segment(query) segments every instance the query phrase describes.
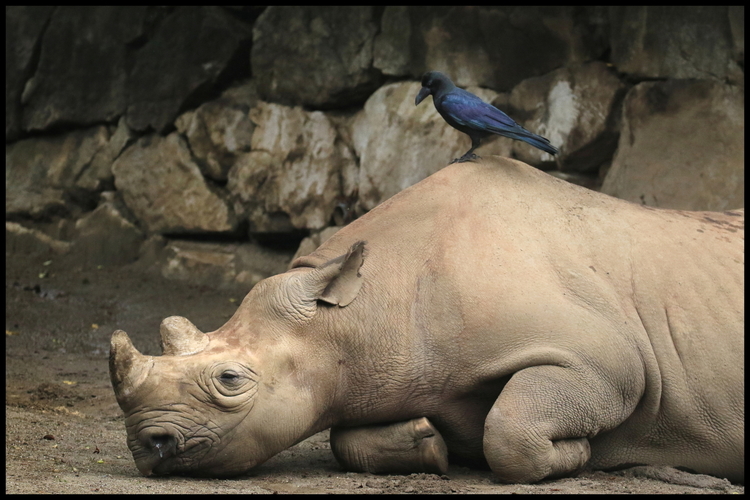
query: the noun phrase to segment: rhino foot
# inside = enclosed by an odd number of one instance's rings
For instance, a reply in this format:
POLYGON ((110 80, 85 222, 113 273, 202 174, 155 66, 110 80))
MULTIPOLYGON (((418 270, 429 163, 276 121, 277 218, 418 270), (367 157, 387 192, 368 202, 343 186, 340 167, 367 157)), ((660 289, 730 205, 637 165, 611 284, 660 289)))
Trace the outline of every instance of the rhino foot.
POLYGON ((446 474, 448 466, 448 450, 442 436, 426 417, 391 424, 366 426, 350 428, 338 427, 331 429, 331 448, 338 462, 347 470, 360 472, 383 473, 423 473, 446 474))

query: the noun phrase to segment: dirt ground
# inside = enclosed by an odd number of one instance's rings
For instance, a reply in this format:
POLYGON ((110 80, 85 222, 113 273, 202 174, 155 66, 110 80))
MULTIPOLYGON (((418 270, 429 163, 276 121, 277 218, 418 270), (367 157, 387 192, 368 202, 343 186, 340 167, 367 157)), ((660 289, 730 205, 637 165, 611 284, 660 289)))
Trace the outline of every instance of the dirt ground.
POLYGON ((181 477, 146 478, 139 475, 126 444, 123 420, 110 385, 107 362, 110 336, 115 329, 127 330, 140 352, 158 355, 158 328, 162 318, 173 315, 188 316, 202 331, 211 331, 222 325, 232 314, 247 290, 221 290, 169 281, 139 264, 116 268, 84 269, 76 265, 74 256, 6 255, 6 493, 426 493, 744 493, 744 487, 721 479, 678 471, 670 468, 638 467, 612 473, 586 472, 577 477, 544 482, 533 485, 506 485, 495 482, 491 472, 452 465, 447 475, 413 474, 405 477, 344 472, 331 455, 327 432, 320 433, 269 460, 252 473, 233 479, 212 480, 181 477))

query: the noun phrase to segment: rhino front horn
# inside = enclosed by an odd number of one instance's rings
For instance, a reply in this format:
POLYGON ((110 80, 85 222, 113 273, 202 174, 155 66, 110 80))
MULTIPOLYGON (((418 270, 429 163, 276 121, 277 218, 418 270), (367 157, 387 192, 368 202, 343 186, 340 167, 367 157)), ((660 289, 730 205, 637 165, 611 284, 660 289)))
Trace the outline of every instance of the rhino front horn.
POLYGON ((111 340, 109 365, 111 381, 118 401, 123 401, 141 385, 146 378, 153 364, 153 357, 142 355, 133 345, 126 332, 118 330, 113 333, 111 340))
POLYGON ((208 336, 202 332, 186 318, 178 316, 172 316, 163 320, 160 327, 161 344, 164 355, 187 355, 197 353, 205 349, 209 342, 208 336))

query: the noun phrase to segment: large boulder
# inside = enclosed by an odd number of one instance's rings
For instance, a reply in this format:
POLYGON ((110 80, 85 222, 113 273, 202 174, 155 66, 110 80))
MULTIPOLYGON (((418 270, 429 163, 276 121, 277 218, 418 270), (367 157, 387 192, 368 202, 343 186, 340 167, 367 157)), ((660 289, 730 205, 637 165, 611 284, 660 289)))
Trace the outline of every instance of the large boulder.
POLYGON ((261 101, 250 113, 250 118, 256 125, 252 138, 252 151, 239 157, 229 173, 227 188, 235 197, 237 213, 244 213, 251 223, 250 232, 285 232, 297 229, 320 229, 328 225, 334 210, 337 198, 343 194, 342 174, 355 169, 355 160, 350 150, 339 137, 336 128, 322 111, 307 112, 300 107, 290 107, 261 101))
POLYGON ((39 53, 43 33, 54 10, 53 6, 6 6, 6 127, 6 142, 17 139, 21 130, 21 96, 27 81, 33 75, 35 55, 39 53))
POLYGON ((149 232, 168 233, 230 232, 236 228, 236 220, 228 205, 219 192, 209 186, 191 156, 185 141, 175 132, 166 137, 152 135, 143 137, 123 152, 112 167, 117 190, 121 192, 124 202, 137 219, 141 221, 149 232))
MULTIPOLYGON (((41 43, 38 65, 25 87, 22 98, 23 106, 23 116, 22 121, 24 130, 42 130, 53 126, 73 123, 81 125, 113 121, 124 112, 127 102, 126 90, 127 68, 127 44, 142 35, 144 21, 147 11, 147 7, 73 6, 60 6, 55 9, 41 43)), ((153 88, 155 82, 150 82, 149 88, 153 88)))
POLYGON ((254 83, 247 83, 239 88, 233 88, 223 94, 220 98, 203 104, 196 109, 182 114, 175 122, 177 129, 187 140, 194 158, 206 176, 219 181, 226 181, 228 172, 239 154, 250 151, 252 137, 255 126, 248 116, 249 109, 257 103, 254 83))
POLYGON ((254 243, 238 244, 221 244, 176 240, 168 243, 161 252, 161 274, 167 278, 191 283, 225 288, 239 286, 247 290, 263 279, 285 271, 291 256, 289 252, 275 252, 254 243))
POLYGON ((342 228, 342 226, 330 226, 318 232, 314 232, 309 236, 302 239, 298 248, 289 263, 288 268, 291 268, 293 261, 299 257, 308 255, 313 252, 322 244, 342 228))
POLYGON ((206 96, 213 85, 226 73, 238 71, 236 66, 243 67, 240 61, 244 59, 252 37, 250 28, 216 6, 202 7, 180 7, 164 19, 154 35, 138 52, 134 66, 128 80, 128 98, 127 123, 133 129, 140 131, 150 129, 163 132, 171 127, 180 110, 206 96))
MULTIPOLYGON (((17 135, 13 128, 19 113, 18 104, 23 103, 22 126, 27 132, 72 124, 81 125, 114 121, 126 112, 129 128, 141 131, 151 128, 163 132, 169 129, 179 112, 206 97, 218 81, 249 72, 247 56, 252 36, 251 27, 217 6, 204 7, 60 7, 55 9, 39 43, 38 64, 33 68, 35 39, 44 28, 45 11, 12 10, 10 15, 25 32, 6 44, 6 71, 10 76, 6 83, 6 101, 11 103, 6 121, 6 134, 17 135)), ((8 34, 17 29, 15 23, 8 34)))
MULTIPOLYGON (((359 181, 359 203, 364 210, 369 210, 386 199, 427 177, 467 151, 472 143, 468 136, 449 126, 437 112, 430 97, 415 107, 414 100, 421 87, 420 82, 400 82, 381 87, 367 101, 364 108, 352 122, 352 139, 356 153, 360 160, 359 181)), ((485 155, 497 154, 509 157, 512 145, 510 139, 500 138, 478 148, 476 154, 485 155)), ((477 88, 468 89, 489 103, 498 95, 494 91, 477 88)))
MULTIPOLYGON (((547 138, 561 151, 560 167, 566 171, 585 171, 595 169, 612 157, 616 148, 619 129, 619 111, 626 87, 606 64, 601 62, 593 62, 580 65, 573 65, 553 71, 544 76, 525 80, 515 87, 510 95, 510 113, 526 128, 547 138)), ((520 141, 514 141, 513 148, 516 157, 533 165, 551 159, 551 155, 520 141)))
POLYGON ((251 55, 252 73, 257 80, 259 93, 264 100, 290 105, 302 104, 306 106, 319 109, 339 107, 362 103, 382 82, 381 74, 372 67, 372 54, 374 38, 378 30, 378 21, 375 8, 366 6, 343 6, 323 8, 311 6, 273 6, 266 9, 257 20, 253 30, 253 43, 251 55))
POLYGON ((6 221, 6 253, 41 254, 55 254, 59 255, 68 253, 72 246, 71 242, 57 239, 50 236, 39 230, 26 227, 18 223, 6 221))
POLYGON ((738 14, 726 6, 610 6, 611 42, 611 61, 619 71, 640 78, 722 78, 739 76, 741 70, 734 59, 736 52, 735 37, 738 32, 731 27, 737 24, 730 19, 738 14))
POLYGON ((622 128, 617 153, 603 183, 602 192, 637 203, 665 208, 720 211, 744 206, 744 93, 742 89, 713 80, 672 80, 664 82, 645 82, 637 85, 627 94, 623 107, 622 128))
POLYGON ((135 140, 135 136, 127 126, 123 117, 121 117, 116 127, 112 126, 107 126, 107 131, 111 134, 107 143, 96 151, 90 162, 77 177, 74 182, 76 186, 92 192, 97 192, 114 187, 114 177, 112 173, 112 164, 122 151, 135 140))
POLYGON ((86 265, 118 265, 131 263, 138 258, 141 245, 145 238, 143 233, 131 222, 125 217, 113 202, 105 201, 99 205, 96 209, 77 220, 75 224, 76 237, 73 244, 73 250, 76 254, 78 260, 86 265))
POLYGON ((108 127, 98 126, 93 128, 76 130, 69 133, 50 136, 42 136, 21 140, 6 146, 6 216, 16 216, 38 218, 44 218, 54 214, 64 215, 75 211, 77 203, 84 208, 92 202, 95 207, 95 198, 94 191, 99 182, 103 182, 108 174, 101 170, 96 173, 90 171, 95 159, 106 152, 116 148, 114 144, 110 145, 111 136, 108 127))
POLYGON ((386 7, 381 20, 382 28, 375 41, 374 66, 387 75, 418 77, 425 71, 438 70, 450 76, 457 85, 488 87, 498 91, 509 91, 523 79, 541 75, 567 64, 585 62, 599 57, 607 48, 605 33, 606 10, 595 7, 488 7, 462 6, 430 7, 386 7))

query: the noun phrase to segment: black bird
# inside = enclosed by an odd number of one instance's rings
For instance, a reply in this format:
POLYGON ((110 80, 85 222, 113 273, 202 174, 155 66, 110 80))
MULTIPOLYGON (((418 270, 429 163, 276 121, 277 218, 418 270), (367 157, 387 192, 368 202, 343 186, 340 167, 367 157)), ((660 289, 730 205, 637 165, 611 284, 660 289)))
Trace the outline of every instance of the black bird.
POLYGON ((493 134, 499 135, 522 141, 553 155, 558 153, 557 149, 545 138, 528 131, 499 109, 483 101, 478 97, 454 85, 452 81, 444 74, 436 71, 424 73, 422 80, 422 87, 415 99, 415 105, 419 105, 428 95, 432 94, 435 108, 448 124, 469 136, 472 142, 471 149, 460 158, 454 159, 451 163, 462 162, 479 157, 472 152, 480 145, 481 140, 493 134))

